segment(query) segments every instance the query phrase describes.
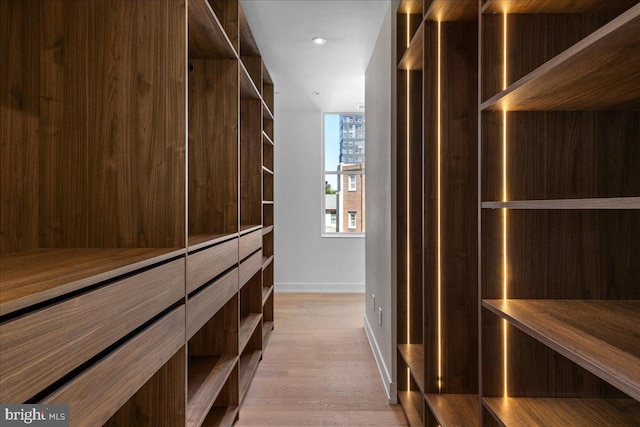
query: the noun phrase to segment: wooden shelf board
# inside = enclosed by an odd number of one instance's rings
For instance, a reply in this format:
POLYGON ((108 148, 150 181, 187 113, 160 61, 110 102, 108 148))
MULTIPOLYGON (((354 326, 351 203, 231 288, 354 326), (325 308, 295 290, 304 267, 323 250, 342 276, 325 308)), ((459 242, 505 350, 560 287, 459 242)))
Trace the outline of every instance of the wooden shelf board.
POLYGON ((189 53, 190 57, 197 59, 230 59, 237 58, 237 54, 218 19, 212 9, 207 0, 190 0, 188 7, 188 35, 189 53))
POLYGON ((244 235, 258 230, 262 228, 262 226, 260 225, 256 225, 250 224, 252 225, 245 225, 240 227, 240 235, 244 235))
POLYGON ((263 257, 262 270, 266 269, 267 266, 273 261, 274 257, 273 255, 268 256, 270 257, 264 256, 263 257))
POLYGON ((274 226, 272 225, 268 226, 263 228, 263 235, 269 234, 270 233, 274 230, 274 226))
POLYGON ((260 93, 244 65, 240 60, 239 63, 240 87, 240 99, 246 99, 261 100, 260 93))
POLYGON ((590 0, 504 0, 488 0, 483 4, 482 13, 493 14, 497 13, 526 14, 579 13, 599 13, 620 12, 636 4, 638 0, 620 0, 612 1, 590 0))
MULTIPOLYGON (((274 286, 272 285, 268 287, 264 287, 263 285, 262 292, 262 304, 264 307, 264 305, 269 297, 273 291, 274 290, 274 286)), ((265 324, 267 323, 266 321, 265 324)))
POLYGON ((241 6, 239 6, 238 10, 240 45, 240 55, 245 56, 261 56, 258 47, 247 20, 245 15, 241 6))
POLYGON ((273 141, 266 133, 267 132, 262 131, 263 138, 266 138, 267 142, 271 144, 271 145, 275 145, 273 141))
POLYGON ((481 110, 520 111, 567 110, 601 110, 640 107, 640 53, 640 3, 621 15, 511 85, 506 89, 481 104, 481 110))
POLYGON ((442 427, 459 426, 471 427, 480 425, 480 402, 478 394, 426 394, 425 399, 434 417, 442 427))
POLYGON ((187 426, 200 426, 204 420, 234 368, 238 359, 238 356, 189 356, 188 361, 188 371, 187 426))
POLYGON ((261 350, 251 350, 251 351, 244 352, 240 358, 240 402, 243 402, 251 382, 254 376, 258 366, 262 352, 261 350))
POLYGON ((272 205, 275 203, 271 200, 264 200, 263 199, 262 204, 267 205, 272 205))
POLYGON ((212 408, 206 419, 204 421, 201 427, 230 427, 234 424, 239 411, 239 408, 236 406, 230 406, 228 407, 218 407, 212 408))
POLYGON ((85 249, 38 249, 3 254, 0 258, 0 316, 88 287, 184 254, 185 249, 169 248, 136 248, 132 249, 114 248, 101 249, 95 248, 85 249))
POLYGON ((504 398, 500 397, 490 398, 485 397, 482 404, 501 425, 506 426, 522 427, 535 425, 546 426, 580 427, 585 426, 625 426, 640 425, 640 404, 632 399, 593 399, 571 398, 504 398))
POLYGON ((398 349, 401 355, 411 372, 411 374, 419 389, 424 393, 424 348, 422 344, 398 344, 398 349))
POLYGON ((477 21, 478 17, 478 2, 475 0, 432 0, 424 19, 431 21, 446 22, 471 21, 477 21))
POLYGON ((422 413, 422 407, 423 403, 422 394, 417 391, 398 391, 398 399, 402 406, 402 408, 411 427, 423 426, 422 413))
POLYGON ((424 37, 424 29, 425 23, 422 21, 410 42, 410 44, 398 64, 398 70, 421 70, 423 67, 423 61, 424 51, 423 47, 424 37))
POLYGON ((196 250, 209 246, 221 243, 225 241, 233 239, 238 237, 238 233, 203 233, 199 234, 189 235, 188 240, 188 252, 196 250))
POLYGON ((398 14, 423 14, 423 0, 402 0, 398 8, 398 14))
POLYGON ((262 166, 263 171, 271 175, 274 175, 274 172, 270 170, 270 169, 265 166, 262 166))
POLYGON ((640 197, 621 197, 619 198, 602 198, 580 199, 533 200, 523 200, 502 202, 498 201, 482 202, 482 208, 491 209, 500 209, 504 208, 509 209, 640 209, 640 197))
POLYGON ((272 332, 274 327, 274 322, 272 321, 265 321, 263 325, 263 348, 265 348, 272 332))
POLYGON ((266 119, 270 120, 274 120, 274 116, 272 112, 269 107, 263 99, 262 105, 263 107, 263 118, 266 119))
POLYGON ((257 326, 259 325, 262 318, 262 313, 250 313, 249 315, 240 319, 239 338, 239 345, 240 353, 244 352, 244 349, 249 341, 257 326))
POLYGON ((635 399, 640 399, 640 321, 640 300, 628 301, 582 300, 483 300, 484 307, 550 348, 566 357, 635 399))

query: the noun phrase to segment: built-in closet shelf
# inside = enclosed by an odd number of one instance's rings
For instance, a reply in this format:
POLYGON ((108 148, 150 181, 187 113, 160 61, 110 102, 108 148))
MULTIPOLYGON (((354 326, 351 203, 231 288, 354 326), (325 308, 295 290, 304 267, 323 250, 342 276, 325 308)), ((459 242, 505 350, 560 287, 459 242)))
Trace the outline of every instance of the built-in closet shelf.
POLYGON ((264 100, 263 98, 263 115, 264 119, 274 120, 274 116, 272 112, 264 100))
POLYGON ((587 209, 640 209, 640 197, 620 197, 618 198, 600 198, 578 199, 535 200, 528 200, 510 201, 502 202, 498 201, 482 202, 482 208, 487 209, 500 209, 504 208, 509 209, 572 209, 576 210, 587 209))
POLYGON ((232 406, 230 407, 221 407, 213 408, 203 423, 201 427, 231 427, 235 423, 239 410, 238 406, 232 406))
POLYGON ((424 45, 424 29, 425 23, 421 22, 416 32, 412 38, 409 45, 399 62, 398 67, 399 70, 421 70, 423 67, 424 45))
POLYGON ((264 200, 262 203, 266 205, 272 205, 275 203, 271 200, 264 200))
POLYGON ((263 228, 263 235, 269 234, 270 233, 274 230, 274 226, 272 225, 263 228))
POLYGON ((458 0, 454 1, 448 0, 433 0, 430 5, 424 18, 429 21, 448 22, 471 21, 477 21, 478 17, 478 2, 474 0, 458 0))
POLYGON ((240 227, 240 233, 238 234, 242 235, 250 233, 259 229, 263 226, 260 225, 246 225, 240 227))
POLYGON ((272 285, 268 287, 264 286, 262 289, 262 305, 264 306, 267 300, 272 293, 274 289, 273 285, 272 285))
POLYGON ((640 87, 637 83, 640 70, 640 5, 638 4, 514 83, 504 90, 481 104, 481 109, 485 111, 500 110, 512 111, 573 110, 598 110, 636 108, 640 107, 640 87))
POLYGON ((237 58, 237 54, 232 44, 207 0, 189 0, 188 9, 188 26, 189 54, 191 58, 198 59, 230 59, 237 58))
POLYGON ((241 99, 252 99, 257 100, 261 99, 260 93, 251 77, 250 76, 244 64, 240 60, 240 72, 239 70, 240 78, 240 95, 241 99))
POLYGON ((398 8, 398 14, 404 14, 402 15, 411 14, 418 14, 422 15, 423 11, 423 0, 402 0, 398 8))
POLYGON ((262 267, 263 271, 273 260, 274 256, 272 255, 270 256, 263 256, 263 260, 262 267))
POLYGON ((250 313, 249 315, 240 319, 239 338, 239 345, 240 353, 243 352, 256 328, 259 325, 262 318, 262 313, 250 313))
POLYGON ((542 343, 611 384, 631 397, 640 400, 640 315, 640 300, 482 300, 482 306, 542 343))
POLYGON ((215 245, 234 238, 238 238, 238 233, 203 233, 201 234, 189 235, 188 240, 188 250, 189 252, 203 248, 208 246, 215 245))
POLYGON ((613 1, 591 0, 530 0, 526 1, 516 0, 487 0, 482 7, 482 13, 491 14, 499 13, 520 14, 539 14, 562 13, 601 13, 618 12, 627 9, 635 4, 638 0, 621 0, 613 1))
POLYGON ((266 346, 274 327, 274 322, 272 321, 265 321, 263 325, 263 346, 266 346))
POLYGON ((262 134, 264 139, 266 139, 269 144, 274 145, 274 143, 272 139, 263 131, 262 134))
POLYGON ((409 367, 411 374, 419 389, 424 393, 424 346, 421 344, 398 344, 398 349, 407 366, 409 367))
POLYGON ((462 426, 469 427, 480 426, 479 416, 480 412, 480 402, 478 394, 426 394, 425 399, 427 404, 435 418, 441 427, 449 427, 462 426))
POLYGON ((104 249, 100 248, 78 249, 37 249, 3 254, 0 260, 0 270, 2 274, 0 281, 0 314, 3 315, 109 280, 184 254, 185 249, 169 248, 112 248, 104 249))
POLYGON ((262 168, 264 172, 268 173, 268 174, 272 175, 275 173, 265 166, 262 167, 262 168))
POLYGON ((206 418, 217 397, 235 366, 238 360, 238 356, 189 356, 188 361, 188 381, 187 426, 200 426, 206 418))
POLYGON ((261 350, 248 350, 241 355, 240 360, 240 398, 241 404, 245 397, 251 382, 254 376, 261 358, 262 352, 261 350))
POLYGON ((398 391, 398 399, 402 405, 404 411, 411 427, 423 426, 422 416, 423 402, 422 393, 417 391, 398 391))
POLYGON ((575 398, 505 398, 501 397, 489 398, 484 397, 483 405, 501 426, 517 427, 540 426, 556 426, 571 427, 594 426, 635 426, 640 425, 640 404, 632 399, 597 399, 575 398))

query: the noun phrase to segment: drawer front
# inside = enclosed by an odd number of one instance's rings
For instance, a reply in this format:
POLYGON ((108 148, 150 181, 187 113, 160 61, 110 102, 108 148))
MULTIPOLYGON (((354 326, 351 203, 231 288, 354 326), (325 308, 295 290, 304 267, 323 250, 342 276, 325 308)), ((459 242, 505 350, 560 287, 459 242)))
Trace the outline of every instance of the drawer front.
POLYGON ((105 286, 60 303, 9 321, 0 326, 0 402, 23 402, 135 329, 184 297, 184 278, 185 260, 182 258, 105 286))
POLYGON ((187 292, 190 293, 237 263, 238 259, 238 238, 227 241, 193 254, 189 254, 187 258, 187 292))
POLYGON ((241 288, 253 277, 255 273, 261 270, 262 266, 262 251, 258 251, 253 255, 240 264, 240 280, 239 287, 241 288))
POLYGON ((239 270, 236 268, 223 277, 206 288, 187 302, 187 340, 189 339, 217 313, 238 291, 239 270))
POLYGON ((252 253, 259 249, 262 245, 262 229, 246 234, 240 237, 239 248, 239 259, 242 260, 252 253))
POLYGON ((41 403, 50 404, 69 404, 71 426, 102 426, 125 403, 185 344, 185 309, 183 304, 116 349, 104 358, 44 399, 41 403))

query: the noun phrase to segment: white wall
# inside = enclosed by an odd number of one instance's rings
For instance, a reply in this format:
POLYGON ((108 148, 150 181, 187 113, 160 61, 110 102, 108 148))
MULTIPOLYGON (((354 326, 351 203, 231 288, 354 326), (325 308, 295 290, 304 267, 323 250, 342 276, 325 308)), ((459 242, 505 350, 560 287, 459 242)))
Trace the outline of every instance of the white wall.
POLYGON ((275 221, 275 292, 363 292, 365 279, 365 240, 361 238, 321 238, 321 221, 323 217, 321 207, 324 178, 321 168, 322 138, 322 113, 318 111, 275 110, 275 221))
POLYGON ((367 193, 366 202, 366 228, 367 232, 366 249, 366 297, 365 328, 377 363, 384 387, 391 402, 395 402, 397 390, 396 377, 396 314, 395 269, 392 254, 392 208, 393 204, 392 183, 392 140, 395 134, 394 82, 395 68, 393 41, 395 8, 390 2, 365 76, 367 193), (382 307, 382 324, 378 319, 378 311, 382 307), (372 298, 375 294, 375 307, 372 307, 372 298))

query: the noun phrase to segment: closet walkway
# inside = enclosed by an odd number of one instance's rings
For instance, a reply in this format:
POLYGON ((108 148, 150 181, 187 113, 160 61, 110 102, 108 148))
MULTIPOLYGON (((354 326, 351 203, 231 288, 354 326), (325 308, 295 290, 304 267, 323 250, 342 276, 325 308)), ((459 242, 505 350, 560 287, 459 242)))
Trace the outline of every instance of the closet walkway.
POLYGON ((405 426, 405 421, 399 406, 388 404, 371 350, 363 328, 364 294, 276 294, 275 299, 275 312, 276 326, 240 412, 240 418, 235 426, 323 426, 327 425, 344 426, 405 426))

